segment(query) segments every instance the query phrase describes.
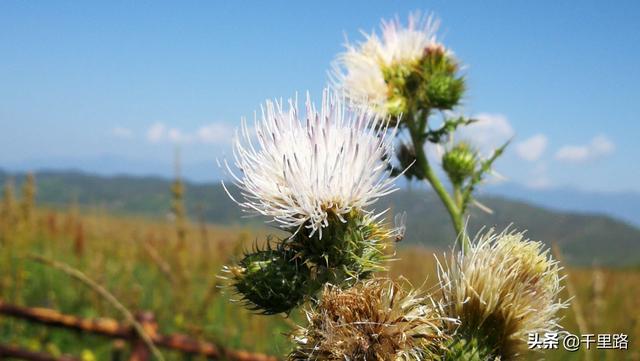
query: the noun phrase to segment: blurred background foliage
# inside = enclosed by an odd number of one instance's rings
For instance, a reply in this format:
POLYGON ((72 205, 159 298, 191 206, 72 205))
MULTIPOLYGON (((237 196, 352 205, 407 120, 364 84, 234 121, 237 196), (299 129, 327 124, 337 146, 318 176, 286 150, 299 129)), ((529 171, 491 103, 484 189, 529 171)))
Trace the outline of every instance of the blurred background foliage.
MULTIPOLYGON (((243 251, 263 242, 272 231, 258 219, 242 219, 217 185, 186 184, 185 203, 189 217, 185 222, 184 242, 180 241, 176 218, 171 212, 171 181, 157 179, 104 178, 69 173, 37 175, 37 205, 32 203, 32 217, 25 217, 24 177, 15 177, 11 218, 3 217, 0 238, 0 299, 18 305, 48 307, 83 317, 122 317, 94 292, 60 272, 29 260, 25 256, 33 253, 67 263, 82 271, 109 290, 131 311, 148 310, 155 312, 162 333, 181 332, 217 342, 228 347, 244 348, 276 355, 286 354, 290 346, 286 334, 291 331, 292 321, 300 321, 303 316, 300 311, 292 313, 290 321, 284 317, 268 317, 252 314, 240 305, 228 301, 229 295, 221 293, 222 280, 217 277, 223 264, 242 256, 243 251)), ((565 258, 565 273, 575 289, 575 300, 583 311, 565 310, 563 325, 571 332, 579 335, 578 321, 589 333, 628 333, 630 341, 629 351, 590 352, 594 360, 636 360, 639 356, 636 340, 640 337, 640 277, 637 229, 607 217, 560 213, 498 198, 491 198, 483 201, 495 211, 493 215, 474 213, 469 222, 472 228, 478 224, 503 225, 507 220, 519 228, 528 228, 530 237, 557 242, 565 258)), ((424 216, 409 218, 407 238, 400 243, 396 261, 391 262, 391 277, 407 277, 414 285, 434 289, 436 282, 434 253, 441 254, 451 245, 451 231, 445 214, 432 194, 403 190, 381 207, 391 206, 393 212, 405 210, 411 214, 424 216)), ((0 340, 55 354, 66 353, 100 360, 109 358, 114 344, 106 339, 42 326, 2 317, 0 321, 0 340)), ((582 360, 585 354, 550 351, 544 355, 532 354, 531 359, 562 360, 582 360)), ((164 353, 168 359, 182 359, 180 354, 164 353)), ((565 289, 564 298, 572 297, 565 289)))

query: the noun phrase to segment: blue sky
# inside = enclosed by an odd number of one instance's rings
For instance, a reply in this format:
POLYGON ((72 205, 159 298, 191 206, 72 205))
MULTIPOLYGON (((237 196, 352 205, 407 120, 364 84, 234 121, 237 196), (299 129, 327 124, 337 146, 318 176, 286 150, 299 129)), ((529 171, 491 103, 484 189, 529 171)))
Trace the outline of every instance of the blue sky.
POLYGON ((85 2, 3 1, 0 5, 0 168, 75 167, 91 171, 170 174, 174 145, 179 142, 187 176, 202 180, 218 176, 215 159, 228 152, 230 135, 242 116, 250 117, 265 98, 290 97, 297 91, 318 94, 326 83, 331 60, 341 51, 346 34, 353 42, 362 39, 358 30, 375 31, 381 18, 405 17, 413 10, 431 11, 442 20, 441 36, 466 67, 469 91, 462 110, 485 119, 485 126, 470 130, 467 135, 482 140, 488 131, 505 139, 515 135, 513 146, 496 167, 510 181, 534 187, 570 186, 581 189, 607 191, 640 190, 640 148, 637 141, 640 130, 640 3, 631 1, 608 2, 512 1, 478 2, 431 1, 271 2, 174 2, 144 1, 85 2))

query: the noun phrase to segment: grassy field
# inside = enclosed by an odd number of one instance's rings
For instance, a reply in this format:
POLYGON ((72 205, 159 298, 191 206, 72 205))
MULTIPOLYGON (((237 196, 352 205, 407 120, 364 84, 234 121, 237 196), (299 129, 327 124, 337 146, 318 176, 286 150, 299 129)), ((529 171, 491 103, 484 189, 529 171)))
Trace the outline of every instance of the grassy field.
MULTIPOLYGON (((87 317, 105 316, 123 319, 112 307, 91 290, 59 271, 31 260, 26 256, 33 254, 64 262, 82 271, 110 291, 130 310, 151 310, 156 315, 162 333, 180 332, 218 342, 223 345, 280 355, 285 355, 290 347, 285 333, 291 330, 292 322, 303 319, 299 313, 290 317, 254 315, 229 300, 230 295, 220 291, 219 268, 265 237, 267 228, 236 228, 198 224, 189 224, 185 241, 181 243, 171 222, 131 217, 114 217, 98 210, 77 210, 72 207, 67 211, 39 209, 30 222, 0 222, 0 299, 18 305, 51 307, 66 313, 87 317)), ((640 343, 640 271, 629 269, 596 269, 583 268, 565 270, 576 293, 574 300, 581 310, 579 317, 573 309, 567 310, 563 324, 571 333, 580 333, 578 322, 583 324, 583 333, 627 333, 630 340, 629 351, 592 352, 588 355, 558 351, 532 355, 529 359, 564 360, 613 360, 639 360, 640 343)), ((113 344, 105 339, 40 326, 0 317, 0 341, 55 354, 65 353, 82 356, 87 360, 104 360, 109 358, 113 344)), ((390 273, 392 277, 404 276, 415 285, 433 286, 436 281, 434 255, 428 249, 417 247, 401 247, 396 261, 392 262, 390 273)), ((179 355, 165 354, 168 359, 181 359, 179 355)))

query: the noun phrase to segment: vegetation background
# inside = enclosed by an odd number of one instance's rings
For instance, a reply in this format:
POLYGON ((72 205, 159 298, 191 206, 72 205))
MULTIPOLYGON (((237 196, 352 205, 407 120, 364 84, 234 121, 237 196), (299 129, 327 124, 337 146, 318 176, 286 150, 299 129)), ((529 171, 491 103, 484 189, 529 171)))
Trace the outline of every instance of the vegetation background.
MULTIPOLYGON (((222 287, 225 282, 218 277, 220 268, 257 243, 264 242, 266 234, 273 231, 259 219, 242 218, 217 184, 185 184, 185 199, 176 199, 170 181, 157 178, 116 177, 108 178, 76 173, 43 173, 37 175, 37 201, 31 200, 24 174, 1 175, 5 186, 2 205, 0 264, 0 300, 20 305, 48 307, 83 317, 122 317, 107 303, 93 292, 62 273, 30 260, 27 255, 37 254, 66 263, 84 272, 111 292, 131 310, 152 310, 157 317, 163 333, 182 332, 226 345, 283 356, 290 347, 287 337, 293 323, 285 317, 268 317, 252 314, 239 305, 232 303, 222 287), (173 212, 176 201, 185 201, 188 217, 182 230, 173 212)), ((531 238, 557 243, 566 267, 564 273, 576 294, 563 293, 579 308, 566 309, 563 324, 571 333, 627 333, 630 340, 629 351, 596 351, 571 353, 554 350, 541 354, 532 354, 531 359, 562 360, 638 360, 637 340, 640 336, 640 292, 639 229, 606 216, 558 212, 500 198, 487 198, 482 201, 494 210, 493 215, 474 213, 468 223, 474 231, 481 224, 527 228, 531 238)), ((404 276, 415 285, 433 286, 436 282, 434 253, 440 256, 449 247, 452 236, 440 205, 429 192, 402 190, 381 206, 422 216, 409 221, 405 240, 399 244, 397 256, 389 272, 393 277, 404 276)), ((56 355, 65 354, 81 355, 86 360, 102 360, 110 357, 114 345, 102 338, 32 324, 7 318, 0 318, 0 340, 56 355)), ((182 359, 183 355, 167 353, 168 359, 182 359)), ((301 311, 289 316, 294 320, 302 319, 301 311)))
MULTIPOLYGON (((192 181, 224 177, 213 160, 228 150, 235 126, 265 99, 306 91, 317 97, 327 82, 326 72, 343 46, 345 35, 354 40, 396 14, 402 19, 413 10, 433 11, 442 21, 442 39, 461 59, 471 92, 464 100, 464 112, 487 119, 492 126, 470 138, 480 141, 488 136, 517 137, 495 169, 511 179, 503 193, 483 193, 479 200, 493 210, 493 215, 473 209, 468 225, 472 234, 483 226, 527 228, 529 237, 555 246, 565 268, 565 298, 574 298, 562 323, 572 333, 628 333, 630 350, 575 352, 556 350, 531 355, 531 360, 640 360, 640 169, 638 161, 640 58, 640 2, 634 0, 562 2, 554 0, 473 2, 439 0, 371 1, 140 2, 0 1, 0 187, 5 186, 0 197, 0 301, 31 307, 48 307, 83 317, 123 317, 91 290, 61 272, 31 260, 28 255, 36 254, 72 265, 109 290, 132 311, 153 310, 163 333, 182 332, 226 345, 283 356, 290 349, 286 334, 303 315, 298 312, 288 318, 255 316, 230 300, 221 287, 220 268, 275 231, 259 218, 245 218, 216 183, 173 182, 172 153, 178 144, 183 152, 182 174, 192 181), (27 188, 27 170, 36 170, 34 186, 27 188), (62 171, 71 168, 90 173, 62 171)), ((408 211, 407 230, 390 270, 393 277, 402 275, 427 288, 436 282, 434 254, 446 253, 454 240, 448 217, 433 193, 403 185, 403 189, 377 203, 378 208, 390 208, 388 215, 408 211)), ((88 361, 109 359, 115 344, 103 338, 41 326, 0 316, 0 342, 55 354, 72 354, 88 361)), ((164 352, 167 359, 178 360, 184 356, 164 352)))

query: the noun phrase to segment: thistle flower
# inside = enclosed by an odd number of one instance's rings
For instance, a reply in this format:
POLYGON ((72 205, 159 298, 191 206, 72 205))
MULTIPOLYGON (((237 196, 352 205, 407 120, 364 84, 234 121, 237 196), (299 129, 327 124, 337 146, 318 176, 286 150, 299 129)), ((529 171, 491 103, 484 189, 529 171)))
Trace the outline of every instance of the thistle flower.
POLYGON ((440 23, 431 16, 421 16, 418 12, 409 16, 408 24, 405 28, 398 19, 381 22, 381 38, 376 33, 366 34, 363 42, 356 44, 346 44, 346 51, 338 56, 330 76, 335 86, 344 90, 350 99, 372 108, 380 114, 396 116, 413 110, 409 108, 415 97, 432 96, 432 101, 422 98, 423 105, 437 108, 442 101, 443 96, 447 97, 446 104, 452 103, 450 98, 455 98, 453 106, 460 97, 462 90, 462 81, 450 75, 458 69, 451 53, 438 42, 435 34, 440 23), (454 95, 449 94, 451 90, 456 90, 454 95))
POLYGON ((354 211, 359 214, 372 214, 367 208, 379 198, 395 190, 387 168, 392 148, 393 132, 387 132, 387 122, 365 109, 352 110, 347 108, 344 97, 328 90, 323 91, 322 105, 318 112, 307 95, 305 116, 299 113, 296 101, 290 100, 288 110, 279 102, 267 101, 262 109, 261 118, 255 122, 255 132, 251 132, 244 120, 241 129, 241 136, 237 137, 234 148, 235 165, 241 172, 236 175, 227 163, 227 167, 235 179, 235 184, 241 189, 243 200, 237 203, 246 211, 272 217, 283 228, 294 233, 304 226, 312 235, 318 232, 322 237, 322 229, 328 226, 330 215, 335 215, 340 221, 345 221, 344 216, 354 211))
POLYGON ((471 350, 487 359, 498 357, 504 360, 510 360, 519 355, 526 343, 527 335, 531 333, 558 332, 559 328, 557 312, 567 305, 559 300, 559 294, 561 290, 558 263, 552 259, 547 250, 543 252, 543 244, 525 239, 523 233, 506 231, 496 234, 490 231, 477 239, 466 253, 461 252, 456 256, 452 256, 450 265, 439 265, 438 272, 447 315, 461 320, 461 326, 455 331, 458 342, 452 346, 452 351, 465 353, 471 350))
POLYGON ((297 348, 289 355, 289 360, 417 360, 424 360, 442 352, 442 346, 446 337, 442 330, 447 320, 440 315, 439 306, 428 297, 415 290, 406 291, 397 283, 388 279, 373 279, 359 283, 353 287, 345 290, 330 285, 326 286, 316 307, 307 311, 308 327, 297 330, 293 336, 297 348))

